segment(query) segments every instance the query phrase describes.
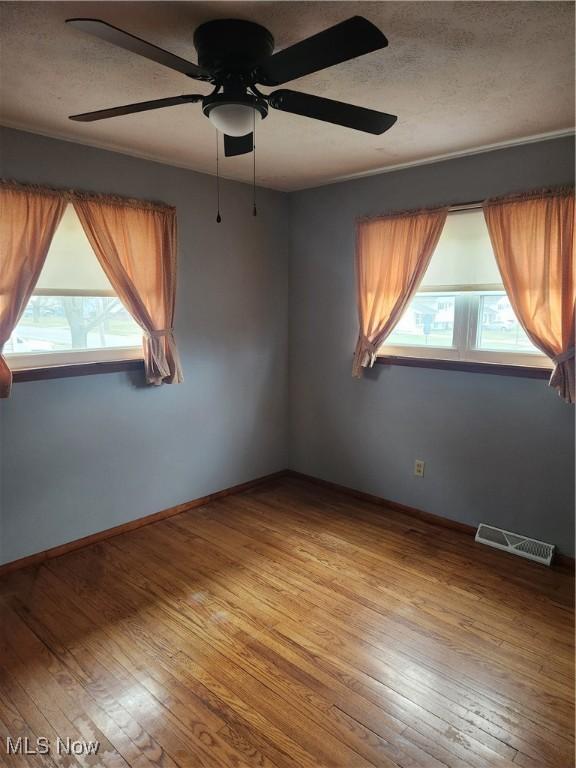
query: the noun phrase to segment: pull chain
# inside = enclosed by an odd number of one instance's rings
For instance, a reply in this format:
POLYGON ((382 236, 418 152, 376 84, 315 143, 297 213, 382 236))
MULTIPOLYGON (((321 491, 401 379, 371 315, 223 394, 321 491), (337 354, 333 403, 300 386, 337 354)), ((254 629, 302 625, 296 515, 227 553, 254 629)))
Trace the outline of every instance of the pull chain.
POLYGON ((216 158, 217 192, 217 213, 216 222, 220 224, 222 220, 220 212, 220 189, 219 166, 219 145, 218 130, 216 130, 216 158))
POLYGON ((256 139, 255 128, 256 124, 255 117, 256 112, 253 109, 253 216, 257 216, 256 197, 256 183, 255 179, 256 175, 256 139))

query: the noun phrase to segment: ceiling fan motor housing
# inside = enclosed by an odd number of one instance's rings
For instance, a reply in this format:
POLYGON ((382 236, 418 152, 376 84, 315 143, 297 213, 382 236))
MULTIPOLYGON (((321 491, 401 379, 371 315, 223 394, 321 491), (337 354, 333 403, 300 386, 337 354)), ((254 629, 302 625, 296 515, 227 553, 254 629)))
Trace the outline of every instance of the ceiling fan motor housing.
POLYGON ((255 82, 255 74, 258 63, 272 55, 274 48, 274 38, 268 30, 257 23, 236 19, 219 19, 204 23, 194 31, 194 44, 197 50, 199 65, 213 72, 214 80, 225 86, 228 80, 250 84, 255 82))

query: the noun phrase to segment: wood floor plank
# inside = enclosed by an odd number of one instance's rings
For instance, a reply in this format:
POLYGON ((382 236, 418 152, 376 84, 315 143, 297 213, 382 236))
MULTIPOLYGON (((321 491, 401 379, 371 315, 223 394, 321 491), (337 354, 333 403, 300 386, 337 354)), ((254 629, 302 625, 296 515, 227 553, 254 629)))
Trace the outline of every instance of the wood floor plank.
POLYGON ((392 768, 574 768, 574 579, 565 569, 550 569, 478 546, 469 537, 296 478, 286 478, 68 554, 38 567, 0 578, 0 765, 56 768, 392 768), (6 755, 6 737, 97 739, 102 746, 98 756, 6 755))

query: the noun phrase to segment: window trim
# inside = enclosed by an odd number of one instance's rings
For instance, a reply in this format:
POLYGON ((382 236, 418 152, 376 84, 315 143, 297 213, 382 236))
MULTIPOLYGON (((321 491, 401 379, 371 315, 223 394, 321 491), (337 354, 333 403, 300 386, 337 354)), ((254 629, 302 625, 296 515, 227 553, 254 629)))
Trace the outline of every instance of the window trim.
POLYGON ((143 352, 142 345, 126 347, 110 347, 93 349, 71 350, 42 353, 6 353, 4 356, 12 371, 17 371, 75 365, 81 365, 132 360, 143 360, 143 352))
POLYGON ((144 374, 144 359, 126 359, 99 362, 63 365, 55 365, 47 367, 41 367, 13 370, 13 382, 16 383, 50 379, 74 377, 97 374, 131 371, 135 371, 144 374))
POLYGON ((376 365, 401 366, 476 373, 489 374, 545 380, 549 380, 553 369, 552 362, 549 367, 543 367, 486 362, 470 361, 458 359, 446 359, 383 355, 378 355, 374 361, 376 365))

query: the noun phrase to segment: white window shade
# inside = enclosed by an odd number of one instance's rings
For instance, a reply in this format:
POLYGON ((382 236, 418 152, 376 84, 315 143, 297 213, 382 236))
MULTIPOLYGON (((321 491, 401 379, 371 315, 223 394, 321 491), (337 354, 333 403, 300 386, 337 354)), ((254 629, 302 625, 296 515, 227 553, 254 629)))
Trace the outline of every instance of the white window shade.
POLYGON ((493 252, 482 209, 450 213, 446 220, 443 231, 418 291, 429 291, 441 289, 455 291, 475 291, 501 288, 502 281, 493 252))
POLYGON ((113 289, 89 243, 73 206, 69 204, 55 233, 42 271, 34 292, 38 294, 65 295, 73 294, 82 296, 99 295, 114 295, 113 289))

